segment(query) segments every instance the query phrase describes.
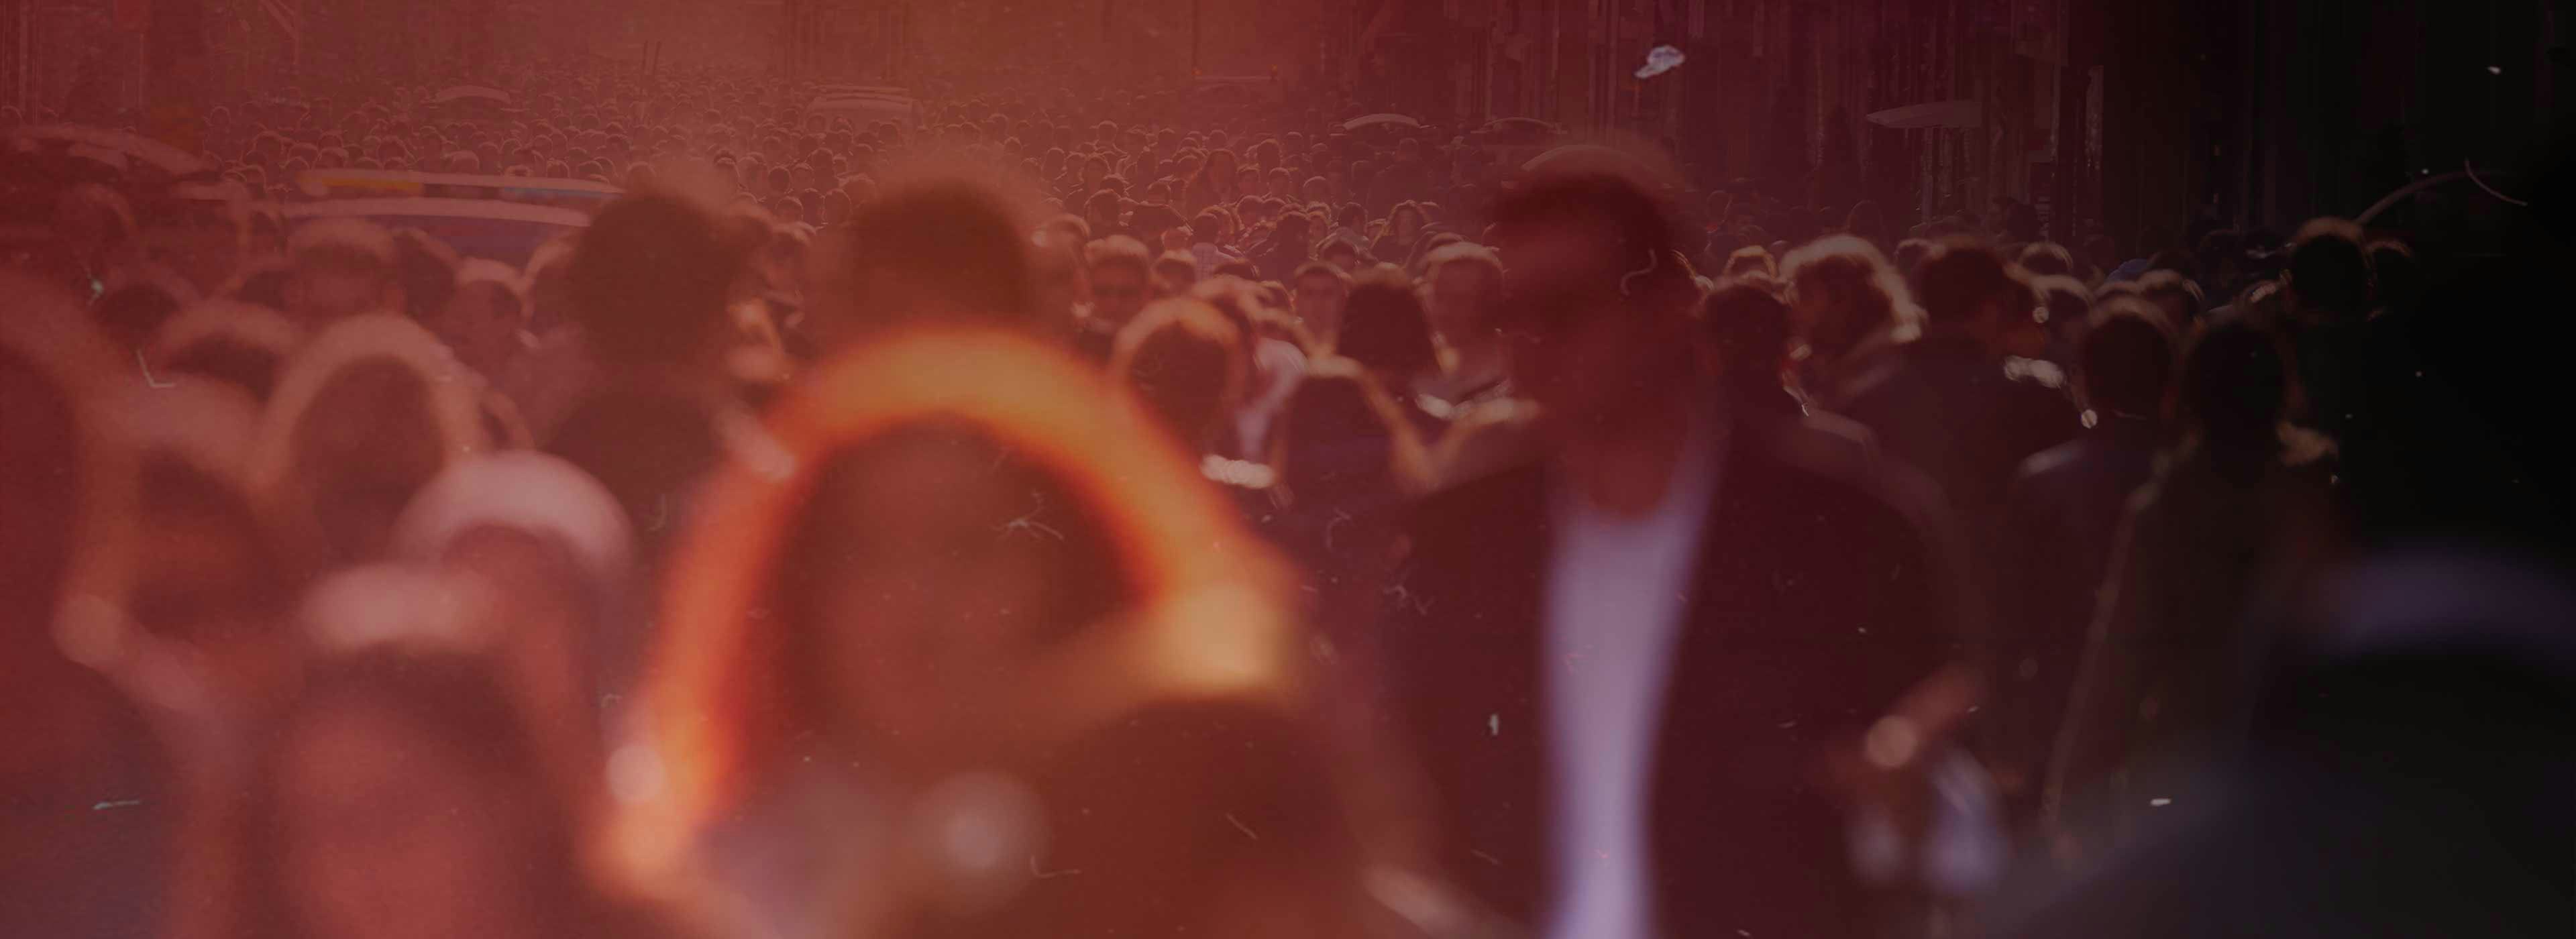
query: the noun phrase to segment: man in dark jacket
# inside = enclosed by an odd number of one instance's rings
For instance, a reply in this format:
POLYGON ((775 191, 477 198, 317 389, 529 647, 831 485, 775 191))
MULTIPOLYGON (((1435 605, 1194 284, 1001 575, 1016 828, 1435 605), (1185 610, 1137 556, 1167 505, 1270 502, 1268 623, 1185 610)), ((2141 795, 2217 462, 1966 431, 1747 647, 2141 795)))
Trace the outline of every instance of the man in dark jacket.
POLYGON ((2066 391, 2031 373, 2007 373, 2000 342, 2007 317, 2030 317, 2037 302, 2026 281, 1990 248, 1971 238, 1952 238, 1935 245, 1913 273, 1915 291, 1926 318, 1921 337, 1903 346, 1891 366, 1855 381, 1828 409, 1868 426, 1889 454, 1931 475, 1972 538, 1982 545, 1994 526, 2007 489, 2023 459, 2072 438, 2081 427, 2066 391))
POLYGON ((1696 294, 1662 208, 1626 181, 1589 177, 1544 182, 1509 197, 1495 212, 1512 288, 1502 318, 1516 338, 1515 377, 1540 404, 1550 460, 1490 476, 1428 499, 1414 525, 1412 564, 1389 592, 1398 612, 1383 634, 1393 714, 1432 791, 1438 860, 1471 897, 1544 936, 1865 936, 1881 925, 1852 863, 1843 807, 1819 769, 1876 727, 1884 766, 1903 766, 1934 745, 1913 728, 1881 719, 1903 694, 1951 660, 1951 605, 1934 541, 1841 446, 1819 445, 1794 423, 1729 407, 1699 366, 1688 309, 1696 294))

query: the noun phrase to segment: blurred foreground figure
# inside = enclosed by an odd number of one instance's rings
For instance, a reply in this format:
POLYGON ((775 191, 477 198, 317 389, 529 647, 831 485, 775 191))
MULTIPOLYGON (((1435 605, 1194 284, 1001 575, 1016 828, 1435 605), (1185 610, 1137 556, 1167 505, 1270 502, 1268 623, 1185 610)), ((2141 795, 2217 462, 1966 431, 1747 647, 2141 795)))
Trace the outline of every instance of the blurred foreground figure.
POLYGON ((2418 546, 2331 575, 2309 622, 2291 624, 2294 637, 2253 702, 2244 745, 2221 748, 2205 763, 2168 774, 2121 810, 2157 816, 2152 833, 2088 862, 2057 883, 2008 892, 1991 916, 1992 935, 2017 937, 2314 936, 2564 936, 2576 918, 2576 813, 2566 796, 2576 789, 2576 639, 2566 630, 2576 611, 2568 570, 2553 563, 2482 551, 2418 546))
POLYGON ((152 935, 163 926, 174 793, 167 754, 112 679, 124 663, 123 628, 110 613, 123 591, 132 522, 133 463, 106 431, 105 388, 120 358, 85 324, 72 298, 17 274, 0 275, 0 454, 0 738, 9 744, 0 750, 0 936, 152 935))
MULTIPOLYGON (((1435 786, 1441 863, 1482 901, 1549 937, 1868 936, 1887 927, 1859 876, 1824 769, 1916 685, 1950 661, 1952 623, 1933 544, 1838 445, 1817 445, 1810 430, 1735 407, 1701 369, 1689 307, 1698 297, 1662 208, 1623 180, 1583 177, 1548 181, 1504 200, 1493 213, 1510 282, 1503 322, 1515 345, 1511 376, 1541 407, 1549 460, 1480 479, 1428 499, 1413 530, 1414 561, 1385 635, 1394 705, 1435 786)), ((1936 744, 1934 728, 1902 727, 1872 761, 1884 769, 1907 765, 1936 744)))
POLYGON ((675 562, 641 737, 611 758, 612 784, 623 804, 615 846, 625 864, 720 932, 792 937, 1108 935, 1355 936, 1408 933, 1369 892, 1370 856, 1347 754, 1315 719, 1301 633, 1285 618, 1283 572, 1147 416, 1080 364, 1027 338, 990 331, 890 339, 827 367, 776 411, 777 462, 729 464, 712 485, 708 514, 675 562))

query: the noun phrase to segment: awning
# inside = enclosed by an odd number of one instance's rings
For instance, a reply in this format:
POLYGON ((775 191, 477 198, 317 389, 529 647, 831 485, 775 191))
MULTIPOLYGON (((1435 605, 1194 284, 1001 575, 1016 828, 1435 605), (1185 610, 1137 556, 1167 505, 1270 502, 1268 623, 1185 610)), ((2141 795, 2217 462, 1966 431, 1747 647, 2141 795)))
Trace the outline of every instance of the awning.
POLYGON ((1970 128, 1982 126, 1982 114, 1979 102, 1967 99, 1956 99, 1894 108, 1871 113, 1866 116, 1867 121, 1878 126, 1901 129, 1946 128, 1970 128))

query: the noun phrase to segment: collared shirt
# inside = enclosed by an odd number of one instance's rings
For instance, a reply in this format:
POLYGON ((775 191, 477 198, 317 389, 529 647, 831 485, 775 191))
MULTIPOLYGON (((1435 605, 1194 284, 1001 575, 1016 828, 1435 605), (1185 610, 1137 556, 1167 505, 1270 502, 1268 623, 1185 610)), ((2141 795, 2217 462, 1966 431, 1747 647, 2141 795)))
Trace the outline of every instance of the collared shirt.
POLYGON ((1575 493, 1560 491, 1554 499, 1555 542, 1549 576, 1544 640, 1555 799, 1556 888, 1544 936, 1625 939, 1655 935, 1648 831, 1654 746, 1669 677, 1669 663, 1682 630, 1704 523, 1716 492, 1725 424, 1703 418, 1690 430, 1661 503, 1641 519, 1618 518, 1590 507, 1575 493))

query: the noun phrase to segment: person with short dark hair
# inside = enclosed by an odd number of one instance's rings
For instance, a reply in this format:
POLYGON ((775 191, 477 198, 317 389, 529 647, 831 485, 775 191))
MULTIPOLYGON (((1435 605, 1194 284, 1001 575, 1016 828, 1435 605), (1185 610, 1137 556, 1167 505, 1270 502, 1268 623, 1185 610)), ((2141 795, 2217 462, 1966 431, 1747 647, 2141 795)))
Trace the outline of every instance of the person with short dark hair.
POLYGON ((1437 433, 1441 421, 1411 402, 1413 382, 1438 371, 1438 356, 1423 305, 1411 282, 1391 267, 1380 266, 1355 278, 1346 304, 1343 323, 1333 348, 1337 354, 1366 368, 1378 385, 1406 405, 1399 409, 1426 435, 1437 433))
POLYGON ((1245 336, 1212 306, 1190 298, 1171 298, 1155 302, 1120 331, 1108 371, 1163 422, 1165 430, 1194 456, 1225 450, 1214 438, 1226 431, 1226 419, 1242 404, 1248 384, 1245 336))
POLYGON ((1962 236, 1935 243, 1914 277, 1926 320, 1921 336, 1901 347, 1892 364, 1829 403, 1828 409, 1868 426, 1888 453, 1931 476, 1973 539, 1991 531, 2016 467, 2027 457, 2071 438, 2081 428, 2064 387, 2051 387, 2048 375, 2008 372, 2002 343, 2008 318, 2029 319, 2037 302, 2026 280, 1985 243, 1962 236))
MULTIPOLYGON (((1416 513, 1405 593, 1382 637, 1395 723, 1419 757, 1433 795, 1432 856, 1473 899, 1545 936, 1721 935, 1858 937, 1879 932, 1851 858, 1842 804, 1797 770, 1861 734, 1916 683, 1942 667, 1956 615, 1937 595, 1935 542, 1882 497, 1866 466, 1813 462, 1802 431, 1728 411, 1703 372, 1689 306, 1698 298, 1669 216, 1657 200, 1623 179, 1583 176, 1542 180, 1503 198, 1493 215, 1510 285, 1500 320, 1516 337, 1514 378, 1537 403, 1545 461, 1498 471, 1431 497, 1416 513), (1779 772, 1747 771, 1746 753, 1777 753, 1779 772), (1731 650, 1764 648, 1758 668, 1731 650)), ((1923 726, 1936 749, 1947 730, 1923 726)))
POLYGON ((1354 279, 1339 267, 1320 261, 1310 261, 1300 266, 1288 281, 1292 301, 1290 309, 1316 342, 1319 351, 1330 350, 1336 344, 1344 319, 1344 312, 1354 285, 1354 279))
POLYGON ((2151 478, 2165 441, 2164 402, 2175 364, 2175 332, 2161 310, 2137 297, 2111 298, 2089 316, 2077 354, 2078 399, 2085 409, 2086 430, 2075 439, 2035 455, 2022 462, 2009 492, 1999 554, 2003 577, 1997 599, 1998 621, 1991 757, 2018 821, 2036 810, 2039 779, 2072 683, 2088 622, 2132 495, 2151 478))
POLYGON ((1501 260, 1490 247, 1459 241, 1426 254, 1423 296, 1426 315, 1444 354, 1440 373, 1415 382, 1416 400, 1446 419, 1454 419, 1464 409, 1510 397, 1509 351, 1496 321, 1506 278, 1501 260))
POLYGON ((2271 618, 2255 615, 2268 598, 2297 595, 2336 553, 2323 440, 2283 430, 2296 382, 2287 345, 2272 325, 2240 314, 2202 322, 2185 342, 2170 395, 2179 440, 2153 480, 2134 500, 2090 626, 2042 793, 2043 822, 2080 853, 2099 852, 2126 837, 2154 837, 2151 801, 2171 775, 2242 746, 2243 717, 2261 694, 2252 667, 2282 640, 2264 628, 2271 618))

